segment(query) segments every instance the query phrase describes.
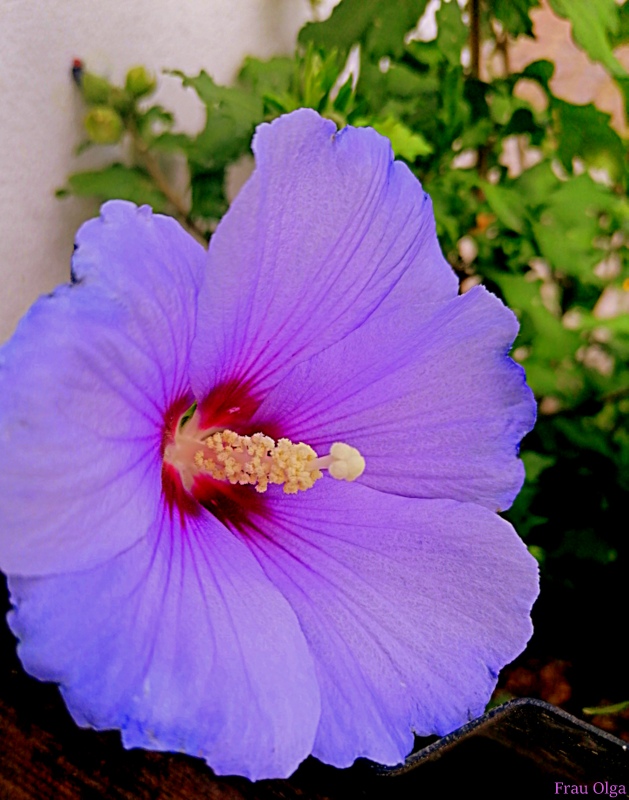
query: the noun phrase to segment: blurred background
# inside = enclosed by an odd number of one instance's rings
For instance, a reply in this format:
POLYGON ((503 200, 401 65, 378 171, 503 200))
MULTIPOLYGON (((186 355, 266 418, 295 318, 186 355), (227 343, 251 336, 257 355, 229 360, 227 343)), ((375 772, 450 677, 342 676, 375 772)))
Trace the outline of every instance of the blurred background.
POLYGON ((629 205, 627 201, 627 106, 629 95, 629 4, 612 0, 516 0, 403 0, 346 0, 324 3, 301 0, 138 0, 134 3, 67 0, 60 9, 42 0, 27 4, 0 0, 0 90, 2 97, 0 168, 0 341, 9 336, 18 319, 37 296, 67 278, 74 231, 107 197, 124 197, 172 214, 206 242, 251 165, 249 146, 255 124, 301 106, 313 107, 339 124, 372 125, 391 140, 396 156, 406 161, 433 198, 440 242, 465 291, 481 282, 504 299, 520 318, 521 330, 512 355, 524 366, 539 403, 539 424, 521 445, 528 479, 513 507, 505 512, 541 565, 542 595, 535 609, 535 634, 525 654, 503 672, 493 703, 519 696, 541 697, 629 740, 629 679, 622 655, 629 561, 627 506, 629 483, 629 205))
MULTIPOLYGON (((65 0, 61 3, 36 0, 26 3, 0 0, 0 95, 3 103, 0 118, 0 253, 0 342, 5 340, 35 298, 66 279, 74 234, 80 223, 93 214, 94 204, 71 200, 60 205, 53 193, 77 167, 73 150, 80 141, 84 107, 69 74, 73 59, 82 57, 93 70, 120 82, 129 68, 140 63, 159 74, 166 69, 179 69, 193 74, 204 67, 220 84, 232 82, 246 54, 266 58, 277 53, 292 54, 298 30, 313 15, 308 0, 136 0, 65 0)), ((192 91, 182 91, 178 80, 161 75, 158 98, 175 111, 180 128, 193 132, 203 126, 204 110, 192 91)), ((83 167, 104 164, 110 154, 91 151, 80 162, 83 167)))

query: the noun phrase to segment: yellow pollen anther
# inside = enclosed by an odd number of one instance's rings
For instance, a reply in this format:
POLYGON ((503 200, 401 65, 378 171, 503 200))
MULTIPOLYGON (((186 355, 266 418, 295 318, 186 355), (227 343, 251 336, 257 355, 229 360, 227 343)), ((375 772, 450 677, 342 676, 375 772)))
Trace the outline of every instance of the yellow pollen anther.
POLYGON ((351 481, 364 472, 365 462, 358 450, 343 443, 333 443, 329 455, 319 458, 313 448, 303 443, 296 444, 285 438, 276 441, 260 432, 246 437, 227 429, 213 433, 199 441, 200 448, 195 452, 193 457, 195 468, 218 480, 225 480, 233 484, 254 485, 258 492, 265 492, 270 484, 283 485, 284 493, 291 494, 311 488, 322 475, 321 469, 327 469, 332 478, 351 481))

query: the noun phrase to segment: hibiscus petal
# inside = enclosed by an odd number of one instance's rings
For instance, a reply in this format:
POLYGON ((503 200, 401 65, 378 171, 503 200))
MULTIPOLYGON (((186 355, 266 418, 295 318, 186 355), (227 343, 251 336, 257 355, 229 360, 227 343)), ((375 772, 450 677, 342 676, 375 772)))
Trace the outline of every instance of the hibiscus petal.
POLYGON ((535 403, 522 369, 506 356, 517 332, 517 320, 495 296, 480 286, 446 304, 427 322, 418 317, 412 303, 392 313, 375 315, 364 326, 306 363, 298 366, 266 397, 251 425, 280 429, 284 437, 308 443, 323 455, 335 441, 343 441, 359 449, 367 463, 361 482, 379 490, 414 497, 454 499, 479 503, 493 510, 508 508, 521 486, 525 473, 516 452, 522 436, 532 428, 535 420, 535 403))
POLYGON ((154 519, 161 490, 161 444, 165 414, 171 403, 189 391, 187 380, 188 355, 196 318, 196 296, 205 264, 205 251, 169 217, 153 216, 148 208, 138 209, 130 203, 114 202, 103 205, 102 216, 85 224, 78 233, 73 265, 73 282, 38 300, 21 322, 13 338, 0 350, 0 520, 0 567, 8 573, 32 575, 53 573, 95 565, 124 550, 145 534, 154 519))
POLYGON ((206 512, 182 525, 165 517, 160 535, 148 537, 104 565, 88 571, 43 578, 10 578, 9 585, 15 609, 10 615, 10 624, 19 641, 19 655, 27 671, 41 679, 59 682, 64 699, 78 724, 99 729, 121 728, 124 746, 183 752, 205 758, 218 774, 241 774, 254 779, 289 775, 311 751, 320 711, 319 693, 312 660, 293 610, 266 577, 245 545, 206 512))
POLYGON ((200 296, 199 331, 192 352, 192 380, 197 396, 205 396, 219 383, 241 382, 257 393, 274 384, 286 370, 338 340, 363 323, 377 307, 402 297, 415 299, 427 312, 457 294, 457 281, 438 248, 430 200, 406 165, 393 160, 389 141, 372 130, 347 127, 337 133, 334 124, 306 108, 259 127, 253 143, 257 168, 222 220, 210 244, 210 272, 200 296))
POLYGON ((359 485, 340 484, 330 480, 307 493, 286 498, 278 491, 269 491, 270 518, 258 522, 259 532, 247 539, 267 574, 293 606, 313 654, 321 690, 321 719, 312 755, 342 768, 361 756, 386 764, 399 763, 412 748, 413 734, 445 734, 481 713, 494 687, 498 671, 522 650, 532 631, 529 614, 538 590, 537 565, 509 524, 481 506, 441 500, 419 500, 387 495, 359 485))

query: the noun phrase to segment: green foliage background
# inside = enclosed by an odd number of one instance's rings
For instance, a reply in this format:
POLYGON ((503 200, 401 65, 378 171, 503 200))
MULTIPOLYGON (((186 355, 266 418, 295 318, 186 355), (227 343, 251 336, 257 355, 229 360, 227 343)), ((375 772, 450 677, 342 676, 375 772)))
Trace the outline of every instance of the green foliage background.
MULTIPOLYGON (((463 10, 455 0, 444 1, 437 13, 437 38, 431 42, 408 39, 428 0, 342 0, 327 21, 308 23, 299 34, 299 48, 293 58, 246 59, 234 87, 217 86, 205 71, 196 76, 172 73, 196 92, 207 110, 206 126, 196 137, 174 132, 174 115, 149 101, 156 82, 141 66, 130 72, 123 88, 78 68, 74 74, 88 106, 85 145, 125 143, 127 159, 97 171, 72 174, 63 193, 129 199, 175 215, 196 235, 207 240, 227 206, 225 179, 228 167, 248 152, 255 124, 302 106, 312 107, 341 125, 370 125, 389 137, 397 157, 405 160, 432 196, 442 248, 465 286, 482 281, 516 312, 522 325, 514 350, 541 405, 538 425, 522 444, 527 481, 514 506, 506 513, 541 564, 543 583, 531 653, 572 660, 583 704, 624 700, 629 693, 625 673, 612 651, 622 637, 619 608, 625 604, 629 560, 626 517, 629 482, 629 314, 604 312, 605 305, 629 291, 627 172, 627 144, 610 125, 609 117, 591 104, 578 106, 554 96, 549 83, 554 71, 553 57, 530 64, 522 73, 508 72, 508 46, 514 36, 532 36, 531 12, 538 0, 470 0, 463 10), (177 197, 167 179, 169 159, 184 157, 190 174, 190 204, 177 197), (480 47, 491 47, 505 67, 490 79, 481 79, 478 68, 480 47), (546 100, 544 109, 535 108, 513 92, 521 79, 536 83, 546 100), (520 174, 511 174, 501 159, 507 139, 513 148, 520 174), (349 52, 358 46, 360 70, 342 79, 349 52), (534 166, 521 168, 534 153, 534 166)), ((629 104, 629 77, 612 50, 629 39, 629 4, 618 5, 612 0, 549 0, 553 11, 571 22, 574 41, 614 77, 629 104)))

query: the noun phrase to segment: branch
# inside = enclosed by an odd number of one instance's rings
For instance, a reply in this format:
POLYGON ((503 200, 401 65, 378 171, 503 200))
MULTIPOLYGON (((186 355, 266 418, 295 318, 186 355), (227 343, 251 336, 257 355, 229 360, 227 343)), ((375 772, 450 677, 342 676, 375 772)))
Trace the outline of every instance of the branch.
POLYGON ((142 161, 144 166, 158 189, 162 192, 175 211, 175 216, 185 229, 207 248, 207 242, 204 233, 195 223, 183 201, 173 190, 161 169, 157 160, 150 150, 147 144, 140 135, 134 123, 130 122, 128 128, 131 134, 134 146, 142 161))
POLYGON ((470 0, 470 41, 471 63, 471 73, 474 78, 478 79, 480 74, 480 0, 470 0))

